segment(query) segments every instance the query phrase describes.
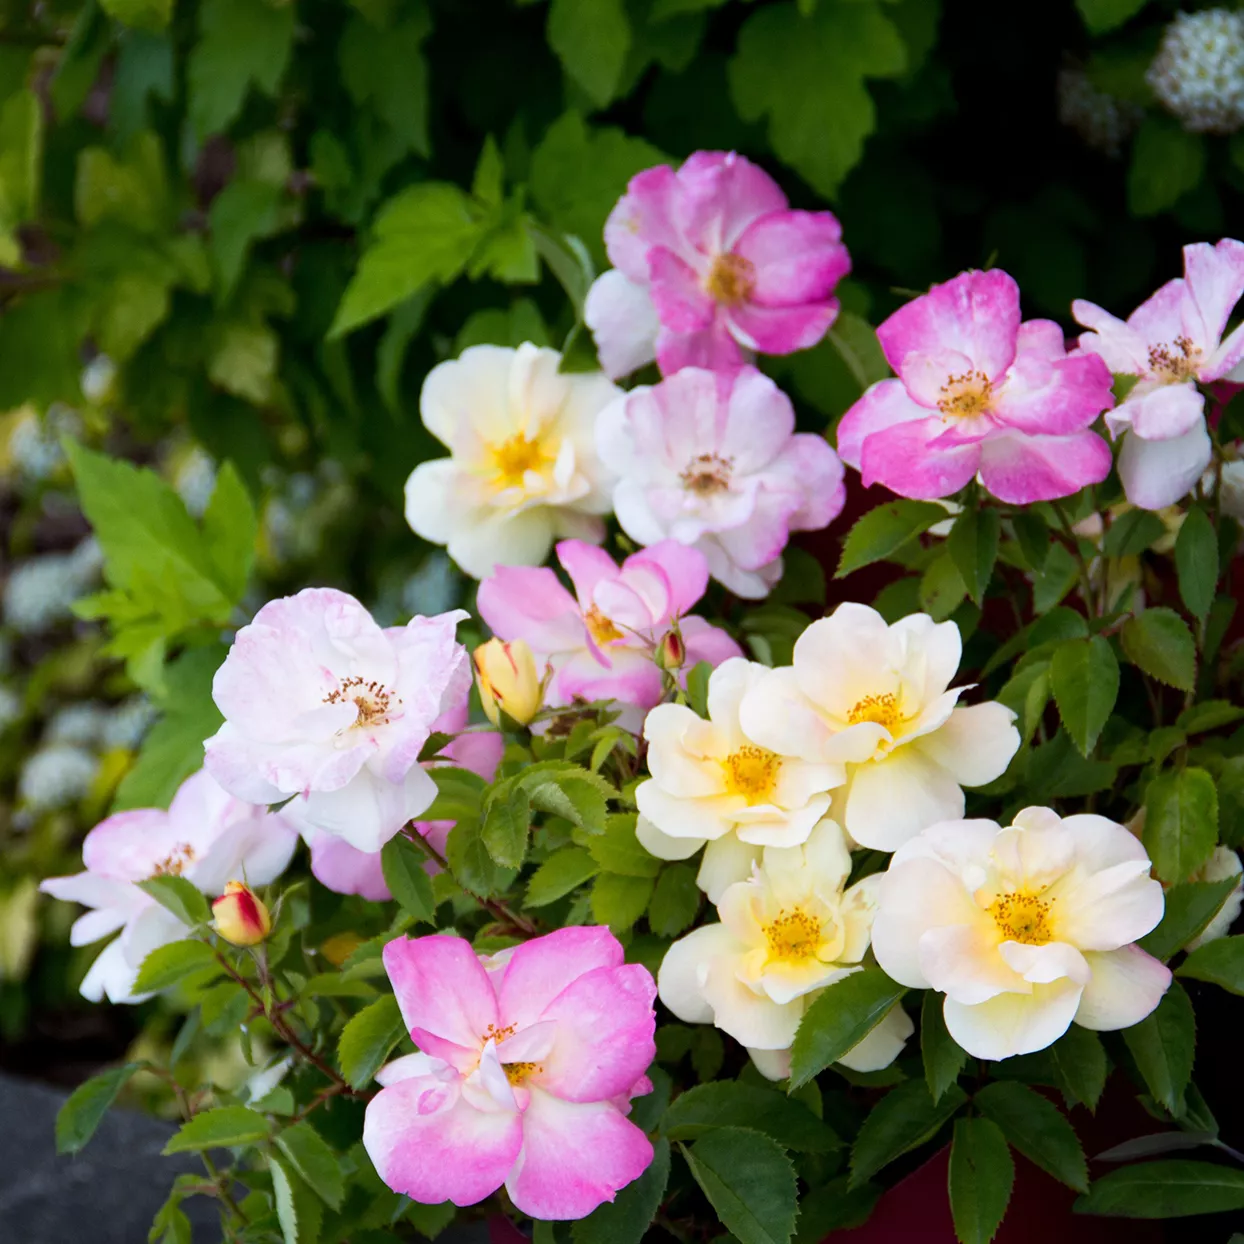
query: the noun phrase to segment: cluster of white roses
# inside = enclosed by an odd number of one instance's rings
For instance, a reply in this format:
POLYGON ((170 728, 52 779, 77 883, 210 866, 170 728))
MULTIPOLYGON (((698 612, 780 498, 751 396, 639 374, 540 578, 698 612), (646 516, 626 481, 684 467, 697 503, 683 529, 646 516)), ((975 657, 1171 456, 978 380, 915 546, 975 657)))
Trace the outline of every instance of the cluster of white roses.
MULTIPOLYGON (((952 1037, 973 1056, 995 1060, 1046 1047, 1075 1022, 1098 1030, 1129 1026, 1151 1012, 1170 982, 1169 970, 1132 943, 1156 926, 1163 913, 1162 889, 1138 840, 1125 828, 1098 816, 1059 817, 1047 808, 1025 808, 1008 829, 985 820, 964 820, 964 786, 981 786, 1001 776, 1020 744, 1011 711, 996 702, 959 706, 962 688, 948 689, 960 663, 961 641, 956 625, 913 614, 890 626, 866 606, 848 604, 808 627, 795 646, 792 667, 771 670, 738 658, 721 664, 709 680, 707 721, 685 706, 664 704, 649 712, 645 726, 651 778, 637 788, 640 840, 657 857, 685 860, 704 848, 699 880, 721 918, 675 943, 658 976, 661 1000, 683 1021, 713 1023, 745 1045, 762 1073, 776 1079, 789 1074, 789 1050, 806 1008, 822 992, 861 967, 870 946, 880 966, 900 984, 945 993, 944 1017, 952 1037), (894 853, 888 870, 848 885, 853 844, 894 853)), ((909 1017, 897 1006, 842 1062, 861 1072, 888 1066, 913 1030, 909 1017)))

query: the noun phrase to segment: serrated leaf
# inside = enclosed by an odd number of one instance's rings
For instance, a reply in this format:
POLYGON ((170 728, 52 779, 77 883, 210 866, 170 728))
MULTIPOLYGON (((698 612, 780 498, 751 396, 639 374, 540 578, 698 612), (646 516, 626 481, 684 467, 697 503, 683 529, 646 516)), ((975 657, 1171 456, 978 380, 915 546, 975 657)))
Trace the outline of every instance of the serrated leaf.
POLYGON ((511 779, 494 788, 489 795, 480 832, 481 840, 494 861, 503 867, 518 869, 525 858, 530 837, 532 794, 511 779))
POLYGON ((660 937, 676 937, 693 923, 699 910, 701 897, 694 868, 681 862, 664 866, 658 876, 647 914, 649 926, 660 937))
MULTIPOLYGON (((1095 1181, 1087 1194, 1076 1201, 1074 1208, 1077 1213, 1144 1219, 1175 1218, 1211 1213, 1224 1213, 1244 1209, 1244 1169, 1190 1160, 1168 1160, 1136 1164, 1114 1171, 1095 1181)), ((1197 1229, 1189 1227, 1194 1236, 1197 1229)))
POLYGON ((1218 819, 1218 797, 1213 778, 1202 768, 1190 767, 1161 773, 1150 782, 1145 793, 1146 814, 1142 838, 1158 877, 1169 883, 1178 883, 1187 879, 1207 862, 1217 841, 1218 819))
POLYGON ((586 93, 597 107, 604 107, 613 99, 618 88, 632 39, 630 23, 622 0, 551 0, 547 25, 547 40, 566 72, 586 93))
POLYGON ((861 517, 846 536, 835 577, 839 578, 891 555, 913 538, 948 517, 944 507, 929 502, 911 501, 894 501, 877 507, 861 517))
POLYGON ((1186 993, 1177 982, 1173 982, 1157 1007, 1146 1019, 1122 1031, 1123 1038, 1152 1096, 1173 1115, 1180 1116, 1184 1109, 1184 1094, 1191 1078, 1195 1048, 1196 1025, 1192 1005, 1186 993))
POLYGON ((245 593, 250 573, 255 559, 258 522, 254 506, 249 493, 232 463, 226 461, 217 472, 216 484, 202 520, 203 541, 216 575, 216 579, 230 599, 240 601, 245 593))
POLYGON ((169 1140, 162 1151, 165 1156, 182 1152, 195 1152, 209 1149, 232 1147, 256 1143, 267 1138, 270 1132, 268 1121, 256 1111, 242 1106, 233 1105, 219 1107, 197 1114, 182 1126, 169 1140))
POLYGON ((189 927, 205 924, 211 919, 211 911, 207 898, 188 880, 178 875, 163 874, 136 883, 141 889, 189 927))
POLYGON ((479 822, 473 819, 461 819, 451 830, 446 843, 446 857, 455 880, 468 892, 480 897, 488 897, 510 887, 516 874, 515 870, 502 867, 495 862, 481 837, 479 822))
POLYGON ((1050 665, 1051 686, 1064 727, 1083 756, 1089 755, 1114 707, 1119 689, 1119 667, 1109 642, 1100 635, 1088 639, 1067 642, 1056 650, 1050 665))
POLYGON ((986 1118, 965 1118, 956 1120, 949 1161, 949 1184, 951 1208, 957 1238, 961 1244, 989 1244, 996 1234, 1006 1213, 1014 1182, 1014 1163, 1002 1133, 995 1123, 986 1118))
POLYGON ((528 883, 525 906, 531 908, 544 906, 557 900, 592 878, 601 870, 587 849, 571 845, 556 852, 540 865, 528 883))
POLYGON ((632 877, 653 878, 660 870, 662 862, 652 855, 637 839, 635 829, 638 818, 633 814, 615 814, 607 819, 604 833, 590 839, 587 845, 592 857, 605 871, 632 877))
POLYGON ((572 1230, 573 1244, 640 1244, 655 1216, 664 1197, 670 1174, 670 1144, 663 1136, 653 1144, 653 1161, 639 1178, 624 1187, 611 1202, 605 1202, 585 1218, 575 1221, 572 1230))
POLYGON ((935 1104, 949 1088, 954 1085, 966 1062, 967 1054, 953 1039, 946 1028, 943 1012, 944 997, 929 989, 923 996, 921 1023, 921 1051, 927 1087, 935 1104))
POLYGON ((1189 509, 1179 530, 1175 546, 1175 560, 1180 594, 1190 613, 1199 620, 1204 620, 1214 600, 1219 574, 1218 536, 1210 519, 1200 507, 1194 506, 1189 509))
POLYGON ((426 820, 450 820, 455 821, 479 817, 484 793, 488 787, 488 782, 472 771, 452 766, 436 765, 429 770, 429 775, 437 785, 438 793, 432 804, 421 816, 426 820))
POLYGON ((354 1015, 343 1029, 338 1044, 338 1057, 343 1077, 354 1089, 360 1089, 370 1082, 405 1031, 396 998, 387 994, 354 1015))
POLYGON ((433 893, 431 880, 425 868, 426 857, 400 833, 385 844, 381 852, 382 873, 390 892, 405 912, 417 921, 434 923, 436 905, 433 893))
POLYGON ((553 775, 543 779, 531 781, 524 778, 522 783, 536 809, 562 817, 591 834, 599 834, 605 832, 607 813, 607 797, 601 788, 603 778, 581 769, 571 772, 553 775))
POLYGON ((1079 1103, 1094 1111, 1103 1092, 1108 1073, 1108 1063, 1104 1049, 1097 1033, 1073 1023, 1064 1035, 1049 1048, 1049 1056, 1059 1088, 1069 1102, 1079 1103))
POLYGON ((708 714, 707 703, 708 684, 714 667, 707 661, 700 661, 687 673, 686 692, 688 704, 699 717, 706 718, 708 714))
POLYGON ((1167 534, 1167 529, 1160 516, 1153 512, 1136 508, 1126 512, 1110 525, 1103 538, 1103 550, 1110 557, 1119 558, 1136 556, 1150 548, 1167 534))
POLYGON ((919 1080, 911 1080, 897 1086, 880 1099, 862 1124, 854 1142, 851 1158, 851 1185, 856 1186, 869 1179, 898 1157, 930 1140, 967 1101, 967 1096, 956 1084, 948 1088, 938 1101, 934 1102, 925 1083, 919 1080))
POLYGON ((186 939, 160 946, 148 954, 142 963, 132 989, 133 994, 155 993, 169 987, 215 962, 215 957, 210 947, 200 940, 186 939))
POLYGON ((597 876, 593 885, 591 900, 591 909, 594 918, 598 923, 608 925, 616 934, 628 930, 645 912, 652 895, 655 883, 653 877, 639 877, 603 872, 597 876))
POLYGON ((428 132, 428 66, 422 46, 432 30, 432 22, 426 5, 417 1, 403 6, 403 19, 377 24, 360 15, 352 15, 338 43, 338 59, 342 82, 356 105, 370 109, 388 129, 392 143, 400 151, 411 151, 426 157, 430 152, 428 132))
POLYGON ((1055 1178, 1082 1193, 1088 1189, 1087 1163, 1079 1140, 1072 1125, 1057 1107, 1032 1089, 1016 1081, 997 1081, 980 1090, 973 1099, 980 1111, 997 1125, 1011 1145, 1055 1178))
POLYGON ((75 1089, 58 1111, 55 1128, 57 1153, 61 1155, 78 1153, 88 1144, 108 1110, 126 1083, 142 1066, 137 1063, 126 1063, 93 1076, 75 1089))
POLYGON ((690 1147, 681 1147, 693 1175, 723 1223, 742 1244, 788 1244, 793 1233, 797 1211, 797 1187, 794 1167, 779 1145, 759 1131, 725 1126, 707 1134, 690 1147))
POLYGON ((1164 915, 1160 924, 1136 943, 1144 950, 1165 962, 1202 932, 1218 912, 1227 898, 1239 883, 1239 876, 1235 876, 1212 882, 1190 882, 1173 886, 1166 891, 1164 915))
POLYGON ((1042 570, 1050 548, 1050 536, 1048 526, 1043 518, 1033 509, 1020 509, 1011 515, 1010 519, 1021 554, 1029 568, 1038 573, 1042 570))
POLYGON ((333 1209, 338 1209, 344 1196, 344 1181, 340 1158, 311 1124, 303 1121, 283 1129, 277 1136, 277 1144, 302 1179, 333 1209))
POLYGON ((906 988, 893 981, 879 968, 871 967, 855 972, 827 988, 806 1011, 796 1033, 792 1049, 791 1086, 798 1087, 839 1059, 868 1035, 906 992, 906 988))
POLYGON ((813 1114, 804 1104, 773 1089, 766 1089, 733 1081, 717 1081, 688 1089, 677 1096, 667 1109, 661 1123, 662 1132, 675 1141, 693 1140, 721 1126, 749 1127, 765 1133, 785 1148, 803 1152, 828 1152, 838 1149, 841 1143, 831 1128, 813 1114))
POLYGON ((958 571, 968 594, 977 604, 981 604, 992 573, 998 550, 1001 522, 998 511, 991 507, 965 510, 956 520, 947 541, 947 549, 958 571))
POLYGON ((1166 608, 1152 607, 1127 621, 1121 631, 1120 640, 1124 651, 1130 660, 1146 673, 1161 682, 1185 691, 1193 690, 1196 678, 1196 644, 1188 625, 1174 611, 1166 608))
POLYGON ((1235 994, 1244 996, 1244 934, 1216 939, 1192 951, 1177 971, 1179 976, 1215 984, 1235 994))

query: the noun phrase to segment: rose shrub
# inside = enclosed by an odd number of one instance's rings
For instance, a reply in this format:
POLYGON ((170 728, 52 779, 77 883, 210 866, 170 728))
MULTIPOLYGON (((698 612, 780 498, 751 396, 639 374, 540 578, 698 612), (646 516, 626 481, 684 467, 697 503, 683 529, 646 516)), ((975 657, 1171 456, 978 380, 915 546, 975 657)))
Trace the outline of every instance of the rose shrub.
POLYGON ((4 820, 3 912, 45 922, 46 976, 139 1017, 125 1059, 79 1086, 60 1114, 58 1145, 77 1153, 122 1092, 178 1121, 166 1152, 202 1154, 203 1174, 175 1179, 150 1239, 187 1244, 186 1198, 212 1197, 235 1244, 376 1244, 437 1235, 453 1221, 508 1216, 544 1244, 731 1238, 746 1244, 811 1244, 864 1220, 883 1191, 949 1137, 949 1208, 963 1244, 987 1244, 1004 1226, 1019 1153, 1076 1192, 1079 1213, 1167 1218, 1244 1210, 1244 1176, 1204 1053, 1244 985, 1240 857, 1244 836, 1244 669, 1235 618, 1240 559, 1244 243, 1219 236, 1238 193, 1238 143, 1185 120, 1171 76, 1230 75, 1230 15, 1167 26, 1166 6, 1081 0, 1041 19, 1083 54, 1060 72, 1061 114, 1095 148, 1129 151, 1127 206, 1107 228, 1064 181, 1004 201, 1023 142, 945 147, 958 82, 1006 75, 935 1, 442 0, 103 0, 82 10, 0 13, 0 405, 26 471, 11 543, 76 500, 91 531, 42 618, 7 579, 4 614, 32 671, 0 727, 29 758, 19 807, 4 820), (57 802, 29 775, 82 724, 37 727, 37 703, 92 681, 109 700, 140 692, 155 716, 57 802), (1091 1168, 1079 1133, 1109 1086, 1162 1130, 1091 1168), (34 639, 63 627, 44 668, 34 639))

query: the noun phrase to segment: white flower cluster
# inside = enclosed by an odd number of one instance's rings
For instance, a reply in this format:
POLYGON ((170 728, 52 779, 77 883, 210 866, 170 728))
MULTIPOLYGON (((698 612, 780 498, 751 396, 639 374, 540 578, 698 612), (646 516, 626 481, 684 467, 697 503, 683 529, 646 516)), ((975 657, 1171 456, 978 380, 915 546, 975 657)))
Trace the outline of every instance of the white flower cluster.
POLYGON ((1244 125, 1244 13, 1223 8, 1178 14, 1165 30, 1157 55, 1145 75, 1159 102, 1180 120, 1186 130, 1196 133, 1228 134, 1244 125))
POLYGON ((1057 79, 1057 104, 1059 122, 1075 131, 1087 146, 1112 157, 1118 156, 1124 143, 1136 129, 1143 115, 1142 109, 1097 89, 1083 69, 1068 67, 1060 72, 1057 79))
POLYGON ((36 634, 69 617, 73 603, 95 584, 102 566, 102 554, 96 539, 88 538, 69 554, 49 554, 33 558, 17 566, 10 575, 4 589, 3 611, 5 622, 20 634, 36 634))

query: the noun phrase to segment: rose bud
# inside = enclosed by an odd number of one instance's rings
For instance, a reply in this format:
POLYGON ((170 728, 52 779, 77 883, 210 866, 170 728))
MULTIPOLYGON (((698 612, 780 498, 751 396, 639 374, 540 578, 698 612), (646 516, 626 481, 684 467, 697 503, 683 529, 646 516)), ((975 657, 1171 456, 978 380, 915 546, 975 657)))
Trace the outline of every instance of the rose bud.
POLYGON ((524 640, 505 642, 493 637, 474 651, 473 660, 482 706, 492 725, 500 726, 502 712, 515 723, 526 726, 541 708, 543 690, 533 654, 524 640))
POLYGON ((675 630, 670 630, 663 637, 657 647, 654 657, 656 665, 663 670, 673 672, 682 668, 686 658, 686 647, 682 636, 675 630))
POLYGON ((236 946, 253 946, 263 941, 271 930, 271 916, 265 904, 243 882, 231 881, 226 884, 224 894, 212 903, 215 930, 223 939, 236 946))

